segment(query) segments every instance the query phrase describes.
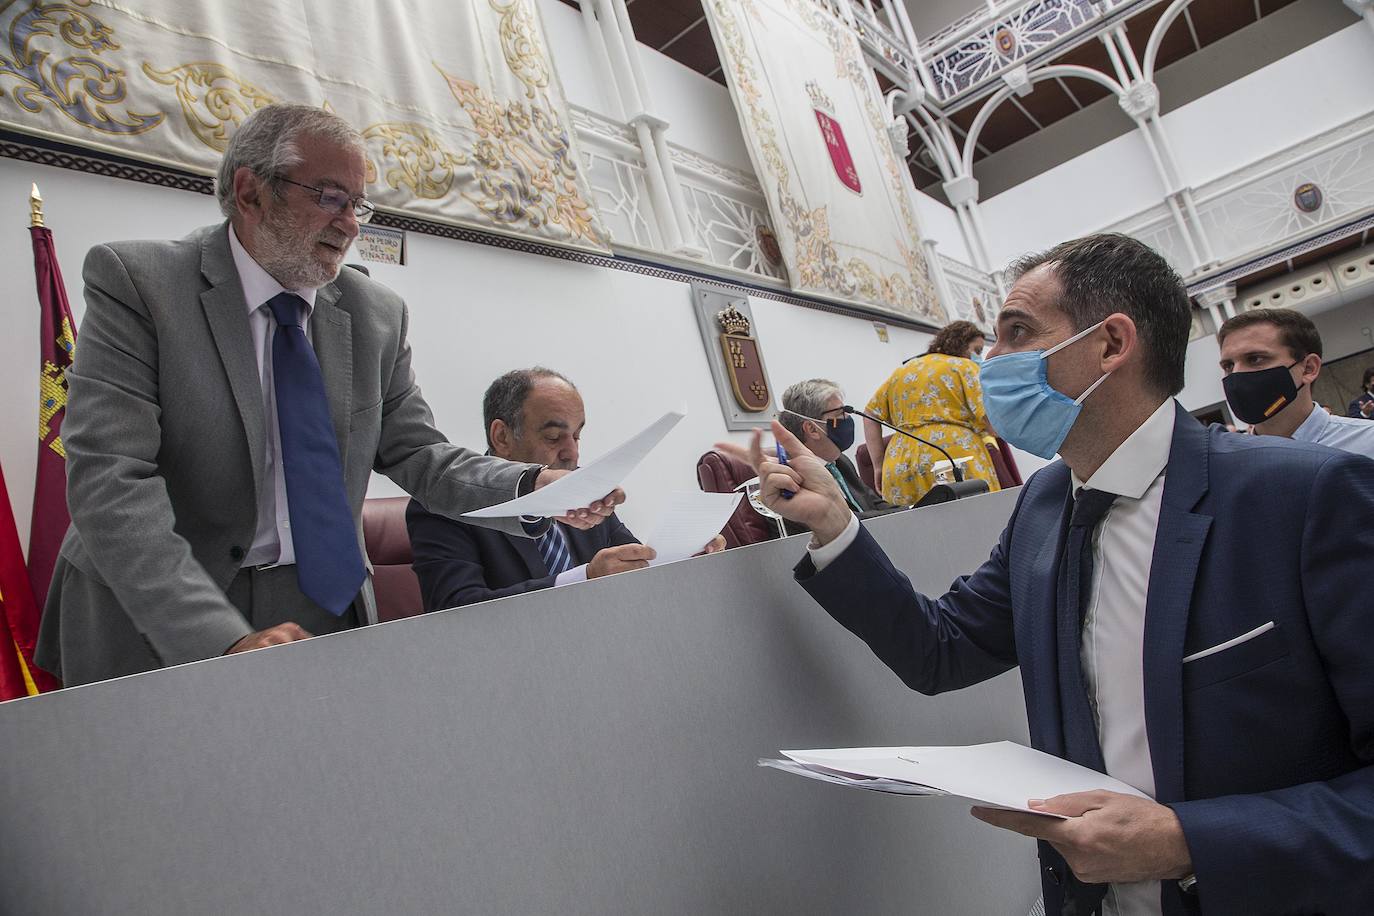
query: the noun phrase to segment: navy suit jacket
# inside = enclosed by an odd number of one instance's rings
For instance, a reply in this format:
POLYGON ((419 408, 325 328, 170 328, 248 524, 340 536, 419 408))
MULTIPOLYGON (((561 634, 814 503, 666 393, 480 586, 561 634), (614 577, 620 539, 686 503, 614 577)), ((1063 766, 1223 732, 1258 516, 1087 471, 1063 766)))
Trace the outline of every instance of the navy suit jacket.
MULTIPOLYGON (((471 525, 429 512, 413 499, 407 508, 406 519, 412 547, 413 568, 419 580, 425 611, 451 608, 554 586, 556 577, 549 575, 535 540, 471 525)), ((587 563, 602 548, 639 542, 614 514, 595 527, 585 531, 562 527, 576 564, 587 563)))
MULTIPOLYGON (((1366 573, 1374 557, 1374 460, 1278 437, 1242 436, 1202 426, 1178 407, 1149 580, 1143 650, 1146 724, 1158 799, 1176 812, 1187 839, 1198 881, 1196 898, 1163 881, 1165 914, 1374 913, 1374 617, 1366 573), (1272 630, 1187 664, 1181 660, 1272 622, 1272 630)), ((796 569, 802 586, 914 689, 929 695, 970 685, 1020 665, 1033 746, 1064 755, 1056 673, 1055 590, 1070 492, 1070 471, 1058 461, 1032 476, 988 561, 936 600, 917 593, 866 533, 819 574, 807 557, 796 569)), ((1046 913, 1057 913, 1075 883, 1061 856, 1041 842, 1046 913)))

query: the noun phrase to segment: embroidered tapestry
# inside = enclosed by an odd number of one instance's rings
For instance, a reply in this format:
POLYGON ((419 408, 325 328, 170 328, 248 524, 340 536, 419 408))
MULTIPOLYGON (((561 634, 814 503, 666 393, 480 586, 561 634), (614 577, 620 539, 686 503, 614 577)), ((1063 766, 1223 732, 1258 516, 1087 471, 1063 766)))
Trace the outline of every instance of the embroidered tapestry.
POLYGON ((792 287, 797 291, 851 302, 942 325, 946 317, 927 271, 911 195, 914 191, 910 174, 893 150, 886 130, 889 122, 873 72, 866 64, 853 30, 812 0, 707 0, 704 4, 758 179, 764 189, 792 287))
POLYGON ((610 244, 579 166, 564 97, 548 51, 535 0, 282 0, 268 4, 215 0, 20 0, 0 5, 0 124, 20 132, 212 175, 231 134, 248 113, 275 100, 325 105, 359 128, 368 143, 368 196, 383 210, 550 243, 605 252, 610 244))

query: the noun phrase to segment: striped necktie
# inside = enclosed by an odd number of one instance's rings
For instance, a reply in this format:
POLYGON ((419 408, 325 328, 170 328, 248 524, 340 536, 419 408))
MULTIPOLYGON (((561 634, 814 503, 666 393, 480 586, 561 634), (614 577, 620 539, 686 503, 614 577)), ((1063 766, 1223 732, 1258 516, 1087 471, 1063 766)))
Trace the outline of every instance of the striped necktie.
POLYGON ((548 575, 556 576, 572 567, 572 559, 570 549, 565 536, 557 522, 552 522, 548 531, 537 539, 539 551, 544 561, 548 575))

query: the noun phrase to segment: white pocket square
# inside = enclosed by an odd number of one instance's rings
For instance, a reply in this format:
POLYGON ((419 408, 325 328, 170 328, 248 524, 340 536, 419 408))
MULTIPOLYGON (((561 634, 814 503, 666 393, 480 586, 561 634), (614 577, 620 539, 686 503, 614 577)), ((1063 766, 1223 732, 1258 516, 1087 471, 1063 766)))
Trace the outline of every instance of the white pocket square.
POLYGON ((1274 628, 1276 623, 1270 621, 1248 632, 1211 647, 1192 654, 1183 658, 1182 663, 1186 664, 1221 652, 1253 639, 1274 628))

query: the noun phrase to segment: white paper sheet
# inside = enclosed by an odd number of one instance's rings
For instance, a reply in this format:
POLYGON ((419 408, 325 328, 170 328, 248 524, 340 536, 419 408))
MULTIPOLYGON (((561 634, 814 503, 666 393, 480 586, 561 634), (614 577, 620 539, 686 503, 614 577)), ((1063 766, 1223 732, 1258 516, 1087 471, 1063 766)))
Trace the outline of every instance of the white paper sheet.
POLYGON ((587 506, 605 496, 622 483, 625 479, 684 416, 683 412, 669 412, 642 431, 596 460, 527 495, 493 506, 464 513, 464 517, 495 518, 522 516, 550 517, 562 515, 571 510, 587 506))
POLYGON ((1137 789, 1111 777, 1051 755, 1008 741, 971 746, 862 748, 783 751, 784 756, 800 764, 852 776, 893 780, 933 789, 987 806, 1045 814, 1028 808, 1029 799, 1046 799, 1058 795, 1100 789, 1148 798, 1137 789))
POLYGON ((922 796, 941 795, 947 794, 931 788, 895 780, 848 775, 808 766, 790 760, 768 759, 759 759, 758 765, 833 784, 891 794, 922 796))
POLYGON ((709 493, 698 491, 679 491, 672 494, 655 527, 641 542, 655 549, 657 556, 649 565, 659 565, 691 557, 703 550, 707 543, 723 530, 743 495, 739 493, 709 493))

